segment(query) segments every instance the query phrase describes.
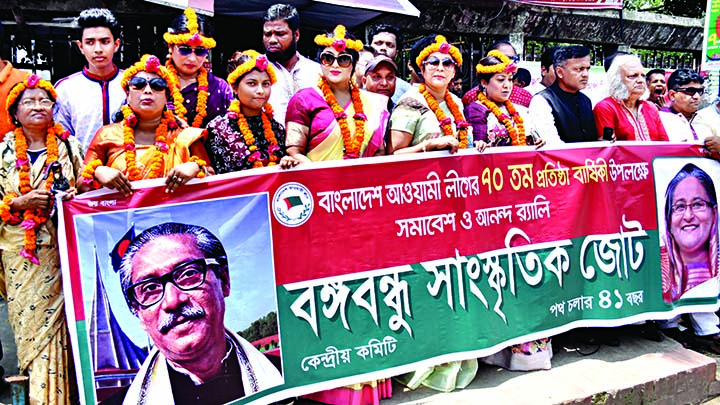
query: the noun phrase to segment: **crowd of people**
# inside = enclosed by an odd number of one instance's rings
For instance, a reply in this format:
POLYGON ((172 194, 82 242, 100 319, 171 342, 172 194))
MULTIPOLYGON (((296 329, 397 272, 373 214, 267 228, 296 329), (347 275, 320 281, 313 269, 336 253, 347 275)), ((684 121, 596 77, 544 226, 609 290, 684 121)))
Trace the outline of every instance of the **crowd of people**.
MULTIPOLYGON (((174 20, 163 37, 169 50, 164 63, 155 55, 145 55, 123 72, 112 61, 121 44, 120 25, 108 9, 91 9, 80 12, 77 46, 88 61, 83 70, 51 84, 0 59, 0 122, 2 163, 0 178, 2 293, 6 299, 17 346, 20 370, 30 375, 30 400, 34 405, 75 403, 77 395, 65 317, 53 209, 53 195, 61 190, 67 199, 78 193, 105 186, 130 197, 136 180, 163 178, 168 194, 195 178, 275 165, 285 169, 318 161, 369 158, 373 156, 473 148, 479 151, 501 146, 560 147, 565 143, 613 140, 698 142, 712 154, 720 154, 720 102, 700 110, 705 78, 689 69, 646 71, 637 55, 619 53, 607 63, 608 97, 594 105, 582 91, 587 84, 591 65, 590 50, 584 46, 548 47, 541 56, 540 81, 531 84, 530 72, 518 67, 518 54, 509 41, 497 41, 475 67, 479 84, 460 98, 462 83, 457 77, 465 61, 462 52, 442 35, 429 35, 415 42, 410 49, 411 80, 399 78, 397 59, 404 35, 387 24, 372 28, 366 45, 340 25, 314 38, 318 54, 308 58, 297 51, 301 18, 294 7, 280 3, 266 10, 262 33, 264 53, 239 49, 229 62, 226 80, 206 69, 207 56, 216 43, 210 20, 189 8, 174 20), (47 176, 51 165, 60 175, 47 176)), ((478 364, 475 359, 432 367, 400 378, 412 388, 422 384, 445 391, 466 386, 474 376, 478 364)), ((548 338, 510 347, 481 361, 515 370, 549 369, 552 351, 548 338)), ((390 380, 380 380, 310 395, 316 400, 337 404, 376 402, 391 395, 390 380)), ((716 315, 694 331, 714 342, 720 338, 716 315)), ((682 205, 682 212, 694 213, 709 208, 718 216, 714 192, 701 205, 682 205)), ((213 375, 191 375, 192 381, 200 385, 213 375)), ((172 369, 172 356, 162 352, 172 369)))

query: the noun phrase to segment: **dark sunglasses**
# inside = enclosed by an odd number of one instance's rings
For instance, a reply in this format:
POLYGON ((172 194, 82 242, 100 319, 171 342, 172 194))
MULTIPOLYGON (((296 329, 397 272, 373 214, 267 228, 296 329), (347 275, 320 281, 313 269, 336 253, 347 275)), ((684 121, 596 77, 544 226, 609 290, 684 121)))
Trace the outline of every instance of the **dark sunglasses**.
POLYGON ((168 86, 166 81, 161 78, 153 78, 149 80, 145 78, 135 76, 129 80, 129 86, 135 90, 140 91, 144 90, 148 84, 153 91, 159 92, 167 90, 168 86))
POLYGON ((323 65, 328 66, 332 66, 335 62, 337 60, 338 65, 343 68, 349 67, 352 63, 352 56, 348 54, 341 54, 336 57, 333 53, 322 53, 320 56, 320 60, 323 65))
POLYGON ((194 48, 185 45, 181 45, 177 47, 179 53, 183 56, 187 56, 194 52, 196 56, 201 57, 203 57, 207 55, 209 51, 207 48, 200 47, 194 48))
POLYGON ((436 68, 442 63, 443 67, 446 68, 455 67, 456 65, 455 61, 453 59, 449 58, 443 59, 442 62, 439 58, 435 57, 429 57, 422 63, 425 65, 429 65, 435 68, 436 68))
POLYGON ((689 96, 693 96, 696 94, 703 95, 705 90, 704 88, 688 87, 681 88, 683 87, 674 89, 674 91, 681 92, 689 96))

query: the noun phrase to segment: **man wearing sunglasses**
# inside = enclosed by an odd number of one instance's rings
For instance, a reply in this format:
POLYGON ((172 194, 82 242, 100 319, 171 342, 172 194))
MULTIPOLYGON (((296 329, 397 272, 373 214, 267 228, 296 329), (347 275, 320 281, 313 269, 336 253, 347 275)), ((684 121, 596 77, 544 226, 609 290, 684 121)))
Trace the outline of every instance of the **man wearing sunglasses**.
POLYGON ((682 68, 674 71, 667 80, 669 103, 661 109, 660 116, 669 138, 670 142, 688 142, 705 139, 712 134, 705 126, 695 125, 694 121, 705 91, 704 85, 704 78, 694 71, 687 68, 682 68))
POLYGON ((125 99, 125 94, 120 84, 122 73, 113 62, 113 56, 120 46, 121 26, 109 10, 96 8, 82 11, 77 21, 79 26, 80 40, 74 42, 87 61, 87 65, 81 71, 59 80, 55 85, 58 96, 54 114, 55 120, 77 137, 86 151, 93 137, 100 127, 111 124, 114 113, 117 112, 125 99))
POLYGON ((114 402, 156 404, 164 403, 187 404, 223 404, 283 383, 283 379, 275 365, 249 343, 224 326, 225 299, 230 293, 230 279, 226 252, 220 240, 208 230, 200 226, 169 222, 153 226, 140 234, 129 244, 122 258, 119 271, 120 280, 126 301, 155 345, 129 388, 110 398, 114 402))
POLYGON ((321 69, 319 64, 303 56, 297 52, 297 42, 300 36, 299 28, 300 24, 299 14, 293 6, 285 4, 277 4, 270 7, 264 16, 263 33, 263 43, 267 57, 274 66, 277 77, 276 83, 272 87, 272 91, 268 103, 273 106, 275 120, 284 125, 288 103, 292 96, 300 90, 306 88, 316 86, 321 73, 321 69))

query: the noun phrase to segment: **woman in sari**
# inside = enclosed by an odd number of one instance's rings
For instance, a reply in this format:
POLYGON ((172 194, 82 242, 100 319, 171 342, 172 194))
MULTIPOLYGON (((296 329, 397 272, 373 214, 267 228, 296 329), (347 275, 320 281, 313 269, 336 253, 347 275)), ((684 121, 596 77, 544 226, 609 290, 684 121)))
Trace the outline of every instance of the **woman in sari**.
POLYGON ((197 128, 205 128, 210 121, 216 117, 224 114, 234 98, 231 87, 224 81, 217 78, 204 67, 209 50, 215 47, 216 43, 212 37, 213 30, 206 16, 198 16, 192 8, 187 8, 182 15, 174 19, 163 38, 168 45, 168 59, 165 64, 167 68, 179 83, 181 91, 174 97, 173 101, 175 114, 180 118, 187 121, 190 126, 197 128))
MULTIPOLYGON (((445 37, 432 35, 424 38, 414 45, 412 53, 424 79, 424 84, 405 93, 394 110, 391 119, 391 128, 392 144, 389 148, 397 154, 449 149, 452 154, 460 148, 466 148, 470 145, 471 137, 468 124, 465 120, 460 109, 461 100, 449 91, 449 86, 455 76, 456 68, 462 65, 462 56, 458 48, 448 43, 445 37)), ((457 388, 464 388, 474 379, 478 366, 476 358, 422 368, 412 373, 402 375, 396 378, 412 390, 422 385, 440 391, 451 391, 457 388)))
MULTIPOLYGON (((672 303, 682 298, 705 297, 716 297, 718 293, 716 283, 719 271, 718 203, 715 185, 710 175, 698 166, 688 163, 677 173, 669 183, 666 190, 664 212, 665 228, 661 238, 660 252, 662 275, 662 295, 665 302, 672 303)), ((674 338, 679 338, 691 346, 696 346, 720 354, 720 332, 718 315, 714 312, 689 313, 692 327, 680 337, 678 328, 680 316, 660 323, 666 334, 674 338)))
POLYGON ((391 119, 391 144, 388 150, 395 154, 412 153, 448 149, 452 154, 459 148, 467 148, 470 144, 471 134, 461 110, 462 103, 460 99, 449 91, 449 86, 455 76, 457 67, 462 65, 462 56, 458 48, 448 43, 443 35, 424 37, 414 48, 420 50, 415 60, 421 71, 424 81, 419 87, 410 90, 404 94, 393 111, 391 119))
MULTIPOLYGON (((299 162, 353 159, 379 155, 385 152, 384 138, 388 114, 387 109, 387 97, 358 89, 352 82, 353 72, 364 44, 345 31, 345 26, 338 25, 332 34, 317 35, 314 42, 320 47, 319 52, 322 73, 317 88, 301 89, 289 102, 286 118, 287 124, 287 153, 299 162)), ((305 397, 321 402, 338 405, 355 405, 378 404, 380 399, 392 397, 391 379, 382 379, 310 394, 305 397)))
POLYGON ((179 92, 178 85, 175 79, 155 56, 145 55, 142 59, 124 72, 121 84, 127 95, 127 104, 120 108, 124 118, 122 122, 102 127, 95 135, 86 154, 83 175, 83 183, 115 189, 127 196, 132 194, 132 181, 166 177, 166 192, 171 192, 193 178, 206 176, 208 156, 203 145, 205 130, 193 128, 180 129, 172 112, 166 108, 169 95, 179 92))
POLYGON ((497 50, 491 50, 486 57, 480 60, 476 68, 480 85, 475 101, 471 103, 465 108, 464 113, 473 128, 473 136, 476 149, 482 150, 487 146, 522 146, 535 144, 540 145, 544 144, 541 138, 536 140, 534 127, 529 119, 528 109, 522 106, 517 106, 512 103, 509 98, 513 88, 513 75, 517 69, 517 65, 503 53, 497 50))
POLYGON ((66 188, 65 200, 75 195, 75 184, 82 171, 82 145, 59 125, 53 122, 52 111, 57 95, 51 84, 35 75, 29 75, 8 94, 6 103, 14 130, 7 133, 0 145, 0 152, 3 158, 0 168, 0 193, 3 197, 0 206, 1 229, 0 236, 0 257, 7 281, 2 287, 6 292, 9 320, 14 331, 20 373, 29 374, 29 396, 31 404, 70 404, 77 400, 77 395, 65 314, 63 291, 55 225, 50 218, 53 207, 54 191, 66 188))
POLYGON ((322 75, 319 79, 318 87, 303 89, 296 93, 289 102, 286 120, 288 154, 303 162, 349 159, 385 154, 384 137, 388 115, 386 97, 358 89, 352 82, 352 76, 359 53, 363 46, 361 42, 345 32, 345 27, 340 25, 330 34, 316 36, 315 42, 320 48, 319 57, 321 64, 322 75))
POLYGON ((238 99, 233 101, 225 115, 217 117, 208 124, 208 135, 205 145, 208 152, 211 164, 217 174, 275 165, 279 163, 282 168, 293 167, 297 162, 294 158, 286 156, 285 139, 285 130, 273 117, 273 110, 268 102, 271 92, 271 86, 277 81, 275 70, 266 57, 253 50, 249 50, 240 54, 235 62, 238 66, 228 75, 228 82, 235 91, 238 99))
MULTIPOLYGON (((530 136, 533 127, 528 118, 528 108, 514 105, 509 99, 513 86, 513 74, 517 69, 515 63, 499 50, 491 50, 486 57, 480 60, 476 68, 480 85, 475 101, 469 104, 465 110, 466 117, 472 126, 475 146, 479 151, 488 147, 533 145, 534 136, 530 136)), ((549 338, 532 341, 511 346, 480 360, 486 363, 500 366, 513 371, 524 371, 540 369, 547 369, 551 367, 552 350, 549 338)), ((541 146, 545 143, 539 136, 535 143, 541 146)))

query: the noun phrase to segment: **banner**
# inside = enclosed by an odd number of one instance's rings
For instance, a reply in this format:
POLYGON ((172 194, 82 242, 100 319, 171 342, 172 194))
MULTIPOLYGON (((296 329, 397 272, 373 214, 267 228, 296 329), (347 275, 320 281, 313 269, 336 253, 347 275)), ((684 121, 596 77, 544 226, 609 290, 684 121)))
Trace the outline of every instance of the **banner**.
POLYGON ((718 25, 718 19, 720 19, 720 1, 716 0, 707 0, 707 6, 705 16, 704 38, 703 45, 703 61, 702 68, 705 70, 716 70, 720 68, 720 40, 717 29, 718 25))
POLYGON ((717 197, 720 162, 706 158, 700 145, 661 143, 603 142, 542 151, 525 148, 492 148, 481 153, 469 149, 454 155, 438 152, 343 162, 321 162, 286 171, 269 168, 199 179, 168 195, 160 180, 138 182, 131 198, 107 191, 83 195, 64 204, 61 214, 61 254, 69 320, 84 404, 92 404, 132 382, 153 341, 164 355, 168 345, 186 342, 165 342, 154 326, 183 327, 181 337, 200 333, 188 315, 165 322, 175 302, 223 282, 226 328, 254 342, 247 331, 268 327, 258 343, 281 371, 282 378, 253 395, 245 395, 235 403, 260 403, 394 375, 445 362, 490 355, 507 346, 553 335, 578 327, 622 325, 643 320, 668 319, 685 312, 715 312, 718 307, 717 197), (219 239, 227 255, 228 285, 219 271, 195 284, 187 274, 185 256, 198 261, 193 240, 165 238, 156 243, 140 234, 146 229, 170 222, 202 226, 219 239), (130 276, 130 298, 123 293, 120 277, 127 271, 130 276), (129 310, 133 298, 149 305, 129 310), (138 250, 131 246, 141 239, 148 243, 138 250), (138 286, 151 279, 152 289, 138 286))
POLYGON ((513 0, 517 2, 534 5, 552 7, 572 8, 589 9, 622 9, 623 5, 623 0, 513 0))

